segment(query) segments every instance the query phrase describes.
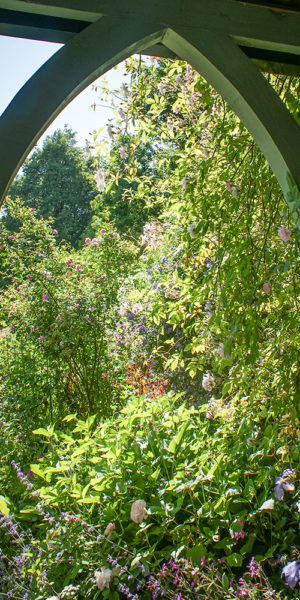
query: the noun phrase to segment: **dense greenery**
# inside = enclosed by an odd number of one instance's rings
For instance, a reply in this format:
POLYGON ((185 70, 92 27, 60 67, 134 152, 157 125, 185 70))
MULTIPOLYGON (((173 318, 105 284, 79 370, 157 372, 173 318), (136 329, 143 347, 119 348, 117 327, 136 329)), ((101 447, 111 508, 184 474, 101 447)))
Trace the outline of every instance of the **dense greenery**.
MULTIPOLYGON (((111 147, 104 157, 101 153, 89 175, 100 192, 91 203, 94 213, 72 242, 73 249, 61 242, 51 217, 45 220, 25 199, 7 199, 7 217, 1 221, 0 254, 2 273, 0 340, 1 352, 0 470, 2 485, 0 500, 0 598, 31 600, 154 598, 217 600, 243 597, 253 600, 298 598, 300 565, 299 554, 299 424, 298 243, 297 230, 274 176, 246 130, 218 95, 186 64, 161 60, 143 62, 132 59, 126 63, 131 84, 118 91, 120 117, 111 128, 111 147), (9 223, 19 223, 12 232, 9 223)), ((292 107, 295 84, 280 78, 271 82, 292 107)))
MULTIPOLYGON (((95 160, 87 155, 76 146, 75 133, 66 127, 63 131, 57 130, 52 136, 48 136, 44 142, 42 148, 37 148, 25 162, 21 174, 12 185, 9 193, 12 198, 21 197, 26 206, 35 209, 38 215, 46 218, 50 216, 54 218, 53 224, 58 233, 58 239, 68 241, 73 247, 78 247, 80 239, 91 219, 92 214, 90 202, 97 194, 97 189, 92 177, 95 169, 95 160)), ((13 232, 17 229, 18 223, 7 218, 7 227, 13 232)))

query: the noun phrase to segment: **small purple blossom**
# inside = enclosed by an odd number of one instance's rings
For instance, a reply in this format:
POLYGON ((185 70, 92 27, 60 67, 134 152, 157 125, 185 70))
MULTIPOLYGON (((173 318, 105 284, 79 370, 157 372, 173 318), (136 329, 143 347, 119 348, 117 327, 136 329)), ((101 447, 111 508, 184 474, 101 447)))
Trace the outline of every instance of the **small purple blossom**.
POLYGON ((299 579, 300 573, 300 561, 291 561, 293 562, 288 562, 286 566, 282 569, 281 576, 285 575, 287 585, 293 589, 294 588, 295 588, 299 579))
POLYGON ((294 484, 291 479, 293 475, 293 473, 292 469, 285 469, 282 474, 281 477, 276 477, 275 482, 274 493, 275 497, 279 500, 283 500, 285 491, 293 491, 295 488, 294 484))
POLYGON ((255 577, 257 573, 258 569, 258 565, 254 558, 255 557, 252 557, 250 562, 248 566, 250 575, 251 578, 255 577))

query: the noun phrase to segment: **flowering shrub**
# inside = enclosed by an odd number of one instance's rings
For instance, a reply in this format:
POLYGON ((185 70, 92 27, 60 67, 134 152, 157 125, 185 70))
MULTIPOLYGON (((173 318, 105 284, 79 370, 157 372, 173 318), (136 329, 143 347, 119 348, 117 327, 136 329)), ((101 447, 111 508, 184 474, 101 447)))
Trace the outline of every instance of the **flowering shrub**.
MULTIPOLYGON (((53 428, 33 430, 33 435, 44 439, 45 457, 30 465, 31 477, 25 476, 21 468, 15 465, 11 477, 19 478, 23 486, 22 500, 15 516, 16 522, 26 522, 26 535, 34 542, 34 554, 27 548, 24 555, 27 561, 34 562, 33 577, 28 584, 22 570, 18 578, 30 589, 31 599, 37 591, 44 600, 54 592, 59 598, 66 585, 80 586, 74 596, 80 600, 97 589, 114 597, 150 597, 165 588, 170 598, 185 597, 191 587, 204 600, 208 585, 213 598, 220 598, 221 590, 226 590, 229 599, 235 595, 263 598, 263 590, 273 590, 269 598, 274 598, 285 589, 281 571, 289 584, 295 582, 298 571, 297 555, 293 560, 291 545, 296 544, 299 528, 298 491, 294 489, 285 490, 285 499, 278 500, 274 491, 278 474, 289 467, 289 481, 296 482, 297 443, 289 434, 278 438, 270 415, 267 423, 263 414, 253 422, 246 407, 244 417, 220 415, 215 423, 206 419, 207 404, 199 409, 183 406, 178 397, 167 396, 154 399, 133 398, 114 420, 106 419, 95 429, 92 418, 83 421, 71 415, 65 418, 64 432, 53 428), (175 555, 183 559, 183 563, 167 563, 175 555), (145 574, 138 566, 139 561, 145 567, 145 574)), ((1 541, 6 572, 14 557, 8 536, 1 541)), ((23 552, 20 543, 15 550, 23 552)))
MULTIPOLYGON (((24 226, 9 244, 5 244, 5 229, 2 233, 3 244, 1 249, 4 266, 9 266, 12 279, 11 285, 7 287, 2 297, 3 317, 12 334, 6 337, 6 346, 5 362, 9 361, 11 370, 25 370, 25 377, 32 380, 32 395, 38 398, 26 408, 22 402, 21 410, 31 410, 32 404, 49 408, 51 418, 66 410, 66 406, 82 415, 90 414, 96 411, 100 414, 109 410, 113 402, 119 403, 118 372, 121 368, 114 331, 118 318, 116 307, 119 286, 134 258, 134 248, 127 242, 123 242, 111 231, 101 230, 96 245, 92 240, 80 251, 80 264, 75 253, 70 256, 64 247, 57 247, 50 225, 36 218, 32 212, 11 202, 11 216, 24 221, 24 226), (13 352, 13 348, 18 345, 23 348, 21 356, 13 352), (31 355, 32 365, 28 364, 28 355, 31 355), (25 354, 25 363, 21 360, 25 354), (33 392, 39 388, 39 394, 33 392)), ((14 409, 18 394, 14 388, 12 379, 9 375, 7 381, 10 392, 14 389, 14 409)))
MULTIPOLYGON (((125 87, 119 122, 106 128, 113 146, 94 177, 99 191, 95 215, 82 248, 76 252, 57 244, 58 231, 20 203, 7 200, 7 207, 21 225, 16 235, 0 228, 1 286, 1 374, 0 468, 2 488, 0 499, 0 597, 26 600, 153 599, 157 598, 215 600, 236 598, 286 600, 297 593, 300 565, 296 544, 299 537, 299 347, 296 280, 297 234, 292 218, 298 217, 298 198, 291 182, 290 203, 294 209, 289 213, 276 182, 245 129, 218 96, 188 65, 161 60, 144 63, 133 59, 126 66, 132 82, 125 87), (132 231, 142 236, 133 243, 119 235, 106 216, 116 199, 116 205, 129 208, 132 231), (153 215, 145 225, 145 214, 153 215), (123 192, 116 192, 120 180, 123 192)), ((121 230, 126 220, 123 212, 118 222, 121 230)))

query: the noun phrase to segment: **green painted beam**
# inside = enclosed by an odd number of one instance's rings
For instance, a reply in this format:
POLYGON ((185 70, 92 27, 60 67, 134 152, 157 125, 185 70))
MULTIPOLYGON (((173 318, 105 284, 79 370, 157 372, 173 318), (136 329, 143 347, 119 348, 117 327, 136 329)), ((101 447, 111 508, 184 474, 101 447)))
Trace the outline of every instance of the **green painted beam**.
POLYGON ((76 2, 70 1, 53 2, 18 0, 0 0, 0 8, 10 10, 19 11, 31 14, 36 14, 69 19, 87 20, 93 22, 99 19, 102 14, 99 10, 89 11, 87 6, 88 2, 77 2, 78 6, 76 10, 76 2))
MULTIPOLYGON (((188 61, 224 98, 245 125, 267 159, 281 187, 288 204, 290 187, 287 179, 292 178, 300 191, 300 129, 277 94, 256 67, 234 43, 230 38, 202 31, 198 33, 183 27, 178 27, 176 32, 168 29, 162 42, 180 57, 188 61)), ((300 230, 300 214, 295 214, 295 221, 300 230)))
MULTIPOLYGON (((0 135, 2 150, 0 161, 0 196, 4 194, 20 166, 37 140, 61 110, 81 91, 96 78, 132 53, 145 51, 152 46, 163 44, 167 50, 191 63, 215 88, 227 101, 246 126, 268 160, 288 201, 287 175, 293 179, 300 191, 300 129, 271 87, 255 66, 235 43, 237 31, 248 31, 246 40, 272 40, 292 48, 296 44, 295 27, 298 23, 297 18, 278 14, 260 7, 245 5, 232 0, 189 0, 183 4, 181 0, 153 0, 147 4, 136 0, 85 0, 84 6, 87 11, 100 10, 109 15, 101 18, 76 35, 35 74, 17 95, 0 119, 0 135)), ((41 0, 29 3, 18 0, 24 6, 55 7, 61 11, 83 10, 83 2, 79 0, 41 0)), ((297 38, 299 46, 299 28, 297 38)))
POLYGON ((52 15, 68 18, 88 20, 94 20, 102 15, 113 16, 117 19, 138 18, 152 21, 154 13, 161 25, 173 28, 180 24, 194 29, 200 26, 214 31, 233 36, 240 45, 253 45, 257 47, 300 54, 300 12, 292 13, 276 11, 262 5, 252 4, 235 0, 183 0, 154 0, 146 2, 139 0, 32 0, 28 2, 24 0, 0 0, 0 7, 52 15))

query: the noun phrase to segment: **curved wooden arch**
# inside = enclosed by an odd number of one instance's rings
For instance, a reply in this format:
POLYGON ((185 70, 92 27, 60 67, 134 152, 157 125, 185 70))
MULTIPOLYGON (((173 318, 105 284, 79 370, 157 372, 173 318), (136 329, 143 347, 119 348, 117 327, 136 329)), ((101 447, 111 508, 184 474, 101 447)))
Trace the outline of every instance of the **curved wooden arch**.
MULTIPOLYGON (((67 42, 23 87, 0 118, 0 137, 2 149, 0 164, 0 195, 3 197, 22 163, 38 139, 62 109, 88 85, 105 72, 132 54, 142 52, 158 43, 162 44, 181 58, 188 61, 224 98, 246 126, 268 160, 288 202, 288 174, 293 179, 300 191, 300 129, 277 95, 256 67, 235 43, 231 36, 207 29, 203 26, 195 28, 175 25, 171 27, 165 26, 154 14, 152 20, 139 18, 133 19, 123 15, 121 20, 109 15, 102 17, 67 42)), ((300 217, 295 210, 293 214, 300 229, 300 217)))

